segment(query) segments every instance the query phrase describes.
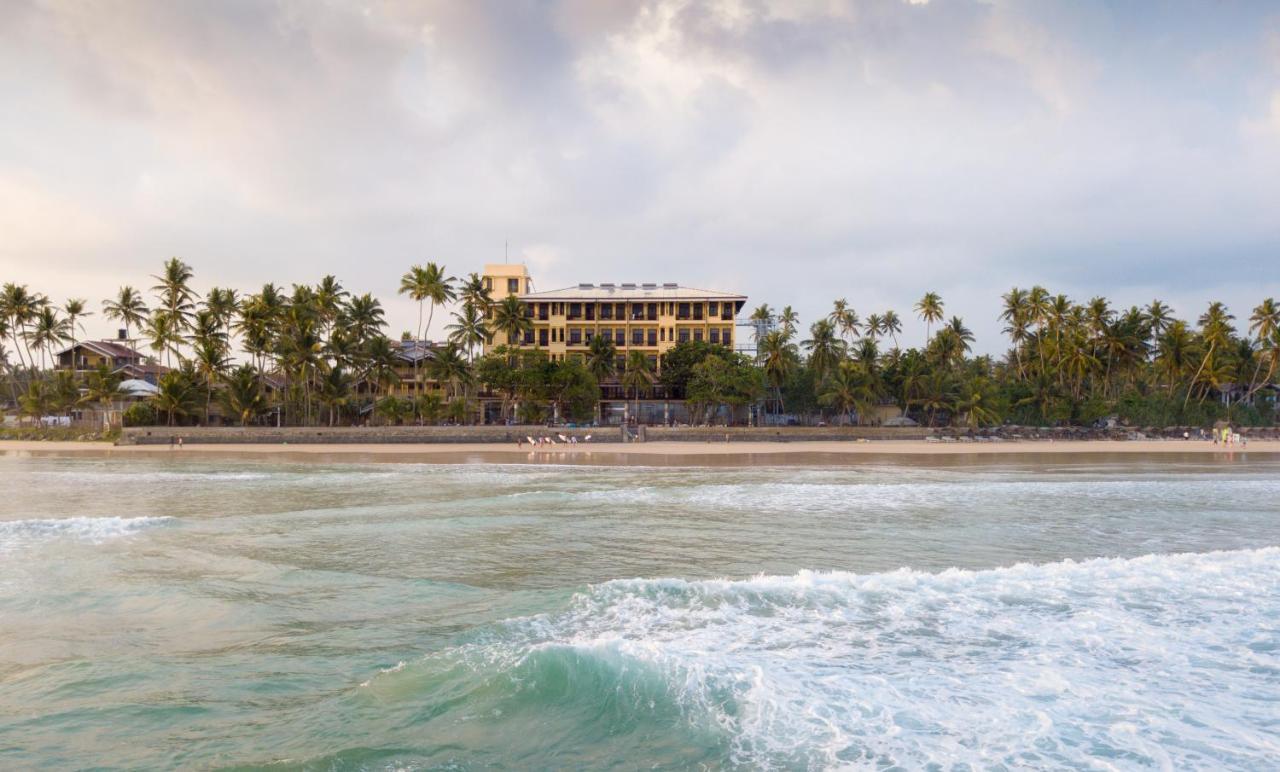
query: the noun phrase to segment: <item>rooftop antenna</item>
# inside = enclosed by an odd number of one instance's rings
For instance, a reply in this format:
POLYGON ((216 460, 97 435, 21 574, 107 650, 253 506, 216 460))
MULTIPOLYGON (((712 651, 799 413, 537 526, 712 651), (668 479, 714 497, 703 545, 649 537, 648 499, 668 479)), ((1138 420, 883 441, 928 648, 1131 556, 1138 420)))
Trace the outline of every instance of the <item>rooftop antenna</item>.
POLYGON ((508 246, 508 240, 504 238, 504 264, 509 263, 508 246))

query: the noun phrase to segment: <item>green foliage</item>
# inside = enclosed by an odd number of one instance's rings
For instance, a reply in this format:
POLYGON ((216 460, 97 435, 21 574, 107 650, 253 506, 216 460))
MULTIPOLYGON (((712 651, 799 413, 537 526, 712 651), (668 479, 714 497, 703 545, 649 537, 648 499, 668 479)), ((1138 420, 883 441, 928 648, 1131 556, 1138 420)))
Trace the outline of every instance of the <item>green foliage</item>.
POLYGON ((762 398, 765 392, 764 373, 743 355, 730 353, 726 355, 710 355, 693 367, 692 374, 686 388, 691 414, 702 417, 699 423, 704 423, 722 406, 732 409, 743 407, 762 398))
POLYGON ((125 427, 154 426, 157 422, 156 410, 148 402, 136 402, 124 410, 122 416, 123 423, 125 427))
POLYGON ((658 382, 663 386, 668 396, 674 399, 685 398, 688 385, 694 374, 694 368, 710 356, 729 357, 734 355, 727 347, 702 341, 688 341, 675 345, 662 355, 658 382))

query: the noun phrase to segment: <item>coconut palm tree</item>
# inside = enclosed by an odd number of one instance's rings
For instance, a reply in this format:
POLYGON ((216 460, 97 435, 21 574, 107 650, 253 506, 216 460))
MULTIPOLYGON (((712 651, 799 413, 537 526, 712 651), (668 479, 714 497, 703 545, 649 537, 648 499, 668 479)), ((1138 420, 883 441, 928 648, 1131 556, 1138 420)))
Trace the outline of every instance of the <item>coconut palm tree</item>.
POLYGON ((778 404, 779 412, 783 412, 782 386, 795 371, 799 360, 795 345, 790 342, 790 336, 783 331, 774 331, 766 335, 759 346, 762 366, 766 381, 774 391, 774 398, 778 404))
POLYGON ((467 360, 474 360, 474 347, 483 344, 489 337, 489 331, 480 308, 467 302, 454 316, 455 322, 445 327, 449 332, 449 341, 467 350, 467 360))
POLYGON ((864 335, 873 342, 884 332, 884 323, 883 318, 880 314, 872 313, 864 321, 864 335))
POLYGON ((41 368, 45 368, 47 354, 53 355, 54 349, 70 339, 70 326, 67 320, 59 316, 56 308, 51 305, 45 304, 38 309, 32 322, 31 329, 27 331, 26 338, 28 345, 34 347, 41 352, 41 368))
POLYGON ((97 405, 103 412, 109 415, 115 408, 116 403, 124 399, 127 395, 120 387, 122 376, 112 371, 110 367, 103 365, 87 375, 84 386, 84 390, 79 399, 80 404, 97 405))
POLYGON ((795 336, 799 319, 798 315, 790 305, 786 305, 779 314, 778 320, 785 338, 789 339, 795 336))
POLYGON ((801 345, 808 351, 808 363, 818 381, 822 381, 824 377, 834 369, 843 357, 845 344, 836 336, 834 327, 830 319, 822 319, 813 323, 810 328, 810 339, 802 341, 801 345))
POLYGON ((151 276, 158 282, 151 290, 157 293, 159 308, 168 315, 177 335, 181 335, 187 328, 194 310, 194 295, 189 284, 194 275, 191 266, 175 257, 165 262, 161 274, 151 276))
POLYGON ((635 415, 638 421, 639 414, 638 403, 640 391, 651 388, 654 378, 651 365, 647 356, 642 351, 632 350, 627 356, 625 369, 622 379, 622 387, 631 391, 635 406, 635 415))
POLYGON ((898 348, 898 342, 897 335, 902 332, 902 322, 897 312, 891 309, 884 312, 881 318, 881 327, 884 334, 891 336, 894 348, 898 348))
POLYGON ((516 295, 510 295, 493 306, 493 314, 492 331, 499 333, 505 333, 508 338, 507 342, 513 344, 518 343, 524 334, 533 329, 533 324, 525 304, 516 295))
POLYGON ((132 330, 139 329, 145 324, 148 313, 148 309, 140 293, 131 286, 126 285, 120 287, 115 298, 103 301, 103 311, 106 318, 121 323, 125 331, 125 338, 131 347, 135 344, 131 334, 132 330))
POLYGON ((773 313, 768 304, 762 304, 753 310, 748 319, 754 325, 753 338, 758 347, 760 340, 774 322, 773 313))
POLYGON ((86 310, 87 301, 81 298, 71 298, 64 303, 63 312, 66 316, 68 337, 73 350, 78 343, 76 332, 77 328, 87 336, 81 320, 85 317, 91 316, 92 312, 86 310))
POLYGON ((7 282, 0 293, 0 315, 8 319, 9 335, 19 359, 20 365, 29 370, 35 370, 35 362, 30 350, 28 327, 34 320, 41 307, 48 303, 40 294, 31 292, 26 286, 7 282), (25 361, 21 353, 25 347, 26 355, 25 361))
MULTIPOLYGON (((1216 351, 1226 347, 1235 328, 1230 323, 1235 317, 1229 313, 1223 303, 1214 300, 1198 321, 1201 328, 1201 337, 1207 347, 1200 365, 1192 379, 1192 384, 1199 382, 1204 371, 1210 364, 1216 351)), ((1189 400, 1191 391, 1189 388, 1184 401, 1184 409, 1189 400)), ((1202 392, 1201 401, 1208 391, 1202 392)))
POLYGON ((590 342, 586 360, 587 368, 597 380, 598 383, 614 376, 617 370, 617 348, 610 336, 602 334, 593 336, 590 342))
POLYGON ((167 418, 166 425, 173 426, 175 419, 193 414, 201 403, 203 397, 195 373, 187 369, 180 369, 164 373, 157 382, 158 392, 151 398, 157 410, 165 412, 167 418))
POLYGON ((462 281, 458 291, 458 298, 465 305, 472 305, 486 317, 493 304, 492 295, 479 274, 472 272, 462 281))
POLYGON ((868 375, 858 363, 846 360, 835 368, 818 397, 819 404, 831 408, 846 418, 848 422, 861 424, 864 416, 873 410, 875 400, 868 375))
POLYGON ((268 411, 270 404, 263 388, 259 371, 248 363, 241 365, 224 376, 222 386, 217 393, 217 398, 224 413, 229 417, 233 417, 242 426, 246 426, 252 421, 268 411))
POLYGON ((1249 333, 1256 336, 1264 355, 1258 359, 1259 370, 1264 359, 1268 362, 1266 374, 1260 381, 1256 372, 1251 380, 1250 395, 1263 385, 1270 383, 1276 371, 1280 345, 1280 305, 1272 298, 1267 298, 1254 308, 1250 318, 1249 333))
POLYGON ((918 315, 926 324, 926 347, 931 339, 931 326, 942 321, 944 317, 944 305, 940 296, 935 292, 927 292, 915 306, 918 315))
MULTIPOLYGON (((423 324, 422 315, 424 303, 430 302, 426 325, 429 333, 435 307, 453 300, 456 296, 453 286, 455 278, 447 275, 444 267, 433 262, 429 262, 424 266, 414 266, 402 277, 399 289, 399 294, 408 294, 410 298, 418 303, 418 325, 416 333, 416 340, 423 341, 423 324)), ((418 364, 415 360, 414 379, 418 380, 418 364)))

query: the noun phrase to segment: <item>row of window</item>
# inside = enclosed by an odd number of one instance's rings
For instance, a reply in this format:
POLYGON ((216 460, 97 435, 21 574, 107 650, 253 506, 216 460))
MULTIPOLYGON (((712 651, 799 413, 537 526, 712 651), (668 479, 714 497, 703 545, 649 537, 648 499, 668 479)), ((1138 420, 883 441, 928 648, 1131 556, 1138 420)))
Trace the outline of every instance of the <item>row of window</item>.
POLYGON ((650 302, 636 303, 614 302, 537 302, 527 304, 527 315, 531 318, 544 321, 554 316, 564 316, 567 320, 642 321, 656 321, 661 316, 673 316, 678 320, 699 320, 708 319, 733 320, 736 306, 731 302, 710 301, 706 302, 650 302))
MULTIPOLYGON (((632 328, 628 339, 628 332, 625 328, 602 329, 597 333, 611 340, 617 346, 655 346, 665 342, 707 341, 714 344, 730 345, 732 341, 732 328, 712 328, 704 334, 704 329, 696 329, 660 327, 656 328, 632 328)), ((545 328, 526 331, 521 342, 525 345, 547 346, 552 343, 565 343, 570 346, 588 346, 597 332, 589 329, 575 328, 545 328)), ((513 344, 517 342, 514 336, 508 336, 508 343, 513 344)))

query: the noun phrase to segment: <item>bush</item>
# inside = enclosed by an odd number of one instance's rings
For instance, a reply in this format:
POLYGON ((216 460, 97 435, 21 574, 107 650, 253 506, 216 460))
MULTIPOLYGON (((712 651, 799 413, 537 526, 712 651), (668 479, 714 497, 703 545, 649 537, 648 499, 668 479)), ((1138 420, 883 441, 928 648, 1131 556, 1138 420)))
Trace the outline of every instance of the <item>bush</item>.
POLYGON ((154 409, 149 403, 143 402, 136 402, 128 407, 122 414, 123 424, 128 427, 139 426, 151 426, 156 425, 156 414, 154 409))

